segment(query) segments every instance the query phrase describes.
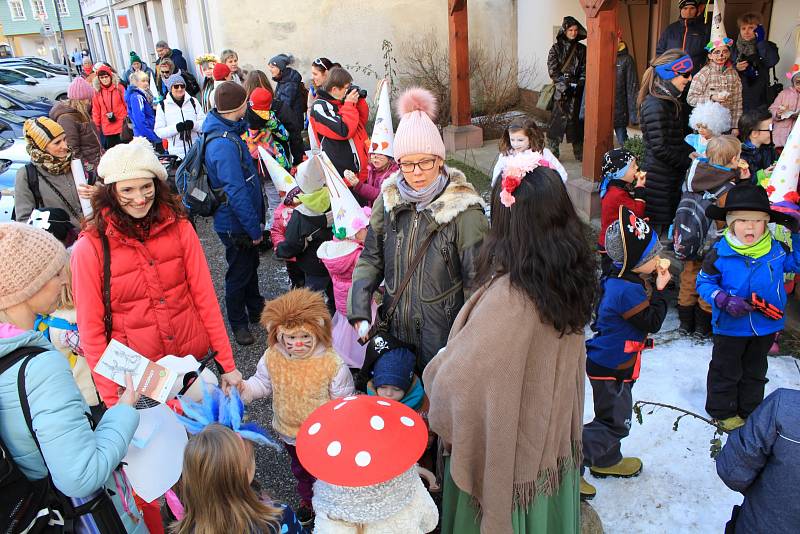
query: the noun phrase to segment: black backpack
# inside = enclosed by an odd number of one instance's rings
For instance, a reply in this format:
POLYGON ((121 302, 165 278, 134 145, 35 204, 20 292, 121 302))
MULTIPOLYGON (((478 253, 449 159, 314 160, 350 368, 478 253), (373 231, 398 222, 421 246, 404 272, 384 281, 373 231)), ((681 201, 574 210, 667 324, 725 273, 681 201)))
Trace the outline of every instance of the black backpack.
POLYGON ((184 79, 186 86, 186 91, 192 96, 196 96, 200 91, 200 86, 197 80, 194 75, 190 71, 180 69, 180 74, 184 79))
MULTIPOLYGON (((105 490, 99 492, 95 497, 76 507, 71 500, 56 489, 49 475, 43 479, 32 481, 27 478, 18 467, 5 443, 0 438, 0 532, 9 534, 24 533, 36 534, 41 533, 64 533, 73 532, 73 524, 79 516, 90 514, 91 519, 103 534, 124 534, 126 530, 108 494, 105 490)), ((22 362, 17 373, 17 386, 22 412, 29 431, 38 449, 42 450, 32 426, 32 418, 25 388, 25 372, 28 364, 34 357, 46 351, 40 347, 22 347, 8 354, 0 359, 0 375, 19 362, 22 362)), ((90 424, 92 418, 87 414, 90 424)))
POLYGON ((717 237, 715 232, 710 230, 715 222, 708 218, 705 213, 707 207, 715 203, 734 186, 729 181, 716 189, 703 192, 684 191, 678 205, 673 225, 673 245, 676 258, 680 260, 700 260, 713 245, 717 237))
POLYGON ((189 213, 190 217, 198 216, 207 217, 213 216, 222 204, 228 201, 223 189, 212 188, 206 171, 205 158, 206 146, 212 141, 219 138, 225 138, 233 141, 237 148, 241 160, 241 148, 237 139, 228 136, 230 132, 222 132, 202 133, 186 154, 175 174, 176 186, 183 203, 189 213))

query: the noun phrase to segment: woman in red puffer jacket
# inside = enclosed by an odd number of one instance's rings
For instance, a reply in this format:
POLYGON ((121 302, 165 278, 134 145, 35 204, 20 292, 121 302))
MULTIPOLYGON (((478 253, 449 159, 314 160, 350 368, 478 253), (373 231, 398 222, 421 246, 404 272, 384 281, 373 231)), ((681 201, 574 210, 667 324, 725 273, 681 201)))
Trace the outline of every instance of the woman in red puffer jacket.
POLYGON ((119 76, 107 65, 103 64, 96 71, 97 76, 92 82, 95 92, 92 101, 92 120, 104 136, 104 148, 108 149, 120 143, 120 134, 122 130, 124 119, 128 116, 124 98, 124 88, 119 82, 119 76))
MULTIPOLYGON (((204 357, 210 349, 217 351, 216 360, 223 370, 222 383, 225 388, 238 384, 242 377, 236 367, 202 246, 177 199, 170 192, 165 171, 147 140, 137 137, 129 144, 119 145, 107 151, 100 161, 98 172, 104 183, 93 198, 93 213, 72 252, 73 289, 82 348, 88 363, 93 369, 107 345, 103 297, 104 255, 101 235, 105 235, 109 242, 111 279, 110 290, 112 328, 110 336, 155 362, 165 355, 204 357)), ((108 406, 118 402, 117 385, 94 373, 97 390, 108 406)))

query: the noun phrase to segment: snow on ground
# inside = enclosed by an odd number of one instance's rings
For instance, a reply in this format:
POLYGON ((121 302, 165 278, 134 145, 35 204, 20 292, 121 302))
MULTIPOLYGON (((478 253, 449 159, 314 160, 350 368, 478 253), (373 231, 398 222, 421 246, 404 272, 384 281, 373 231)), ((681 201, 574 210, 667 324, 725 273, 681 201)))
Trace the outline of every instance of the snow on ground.
MULTIPOLYGON (((673 424, 679 413, 659 407, 651 416, 648 409, 643 409, 643 424, 639 425, 633 415, 631 433, 622 443, 622 454, 641 457, 644 466, 641 475, 632 479, 596 478, 587 473, 585 478, 597 488, 597 496, 590 502, 601 518, 606 533, 721 533, 734 505, 742 502, 742 496, 728 489, 717 476, 714 461, 708 454, 714 428, 689 416, 681 419, 677 433, 673 430, 673 424)), ((655 336, 656 347, 643 353, 640 377, 633 388, 633 399, 654 401, 675 405, 705 416, 705 385, 712 344, 677 338, 677 317, 673 310, 668 317, 660 334, 655 336)), ((769 357, 767 394, 779 387, 800 388, 800 374, 792 356, 769 357)), ((587 379, 586 385, 585 422, 593 418, 593 410, 591 388, 587 379)))

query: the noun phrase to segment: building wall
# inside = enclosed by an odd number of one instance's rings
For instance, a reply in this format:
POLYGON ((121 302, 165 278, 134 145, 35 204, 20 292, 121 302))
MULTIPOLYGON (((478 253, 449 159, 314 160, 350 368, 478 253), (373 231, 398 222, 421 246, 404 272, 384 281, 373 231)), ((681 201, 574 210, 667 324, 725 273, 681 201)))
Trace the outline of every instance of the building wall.
MULTIPOLYGON (((3 27, 6 35, 10 36, 15 35, 38 34, 42 25, 40 21, 35 20, 30 1, 28 0, 22 0, 22 5, 24 12, 25 20, 13 20, 11 14, 9 5, 6 0, 0 0, 0 23, 3 27)), ((80 11, 78 0, 67 0, 67 7, 69 12, 69 16, 62 16, 61 21, 64 30, 77 30, 83 28, 80 15, 80 11)), ((52 0, 45 0, 44 4, 47 15, 45 22, 52 24, 53 28, 58 29, 57 19, 52 0)))
POLYGON ((795 59, 800 53, 796 46, 798 27, 800 23, 800 4, 795 0, 774 0, 769 39, 778 45, 780 56, 780 61, 776 68, 776 73, 781 83, 787 88, 789 83, 785 75, 791 66, 795 63, 795 59))
MULTIPOLYGON (((44 38, 38 32, 34 34, 9 36, 8 41, 14 51, 14 56, 38 56, 50 61, 59 62, 61 53, 60 40, 57 42, 54 37, 44 38), (58 54, 54 56, 51 50, 57 50, 58 54)), ((83 30, 64 31, 68 54, 71 56, 74 49, 81 49, 85 40, 85 35, 83 30)))

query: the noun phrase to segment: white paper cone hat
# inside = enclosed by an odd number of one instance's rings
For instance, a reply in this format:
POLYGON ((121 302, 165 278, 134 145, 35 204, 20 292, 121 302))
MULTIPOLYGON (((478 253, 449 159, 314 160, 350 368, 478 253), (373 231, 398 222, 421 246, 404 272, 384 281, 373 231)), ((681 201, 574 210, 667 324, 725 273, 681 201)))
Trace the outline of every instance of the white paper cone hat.
POLYGON ((325 175, 322 168, 320 155, 324 153, 317 151, 313 151, 311 157, 297 166, 297 170, 295 176, 295 183, 299 186, 303 193, 308 194, 315 192, 325 185, 325 175))
POLYGON ((312 123, 313 122, 309 121, 307 130, 309 139, 310 148, 312 151, 321 149, 320 147, 315 134, 312 123))
POLYGON ((725 9, 724 0, 715 0, 714 2, 710 36, 710 41, 706 47, 707 50, 710 51, 721 46, 730 46, 733 44, 732 40, 728 38, 725 28, 724 21, 724 13, 725 9))
POLYGON ((798 184, 798 174, 800 174, 800 120, 797 120, 788 138, 781 154, 770 177, 768 191, 771 202, 781 202, 789 199, 786 198, 787 194, 791 194, 790 197, 795 197, 798 184))
POLYGON ((373 131, 370 141, 369 153, 373 153, 382 154, 393 158, 394 130, 393 130, 389 91, 389 82, 386 80, 382 80, 378 92, 378 104, 373 131))
POLYGON ((322 153, 320 157, 325 174, 326 184, 328 188, 331 200, 331 211, 333 215, 333 233, 335 238, 342 239, 354 237, 358 231, 367 227, 369 223, 369 216, 359 204, 331 162, 326 154, 322 153))
POLYGON ((260 158, 266 167, 270 177, 280 196, 282 198, 297 185, 294 179, 263 147, 259 146, 258 150, 260 158))

